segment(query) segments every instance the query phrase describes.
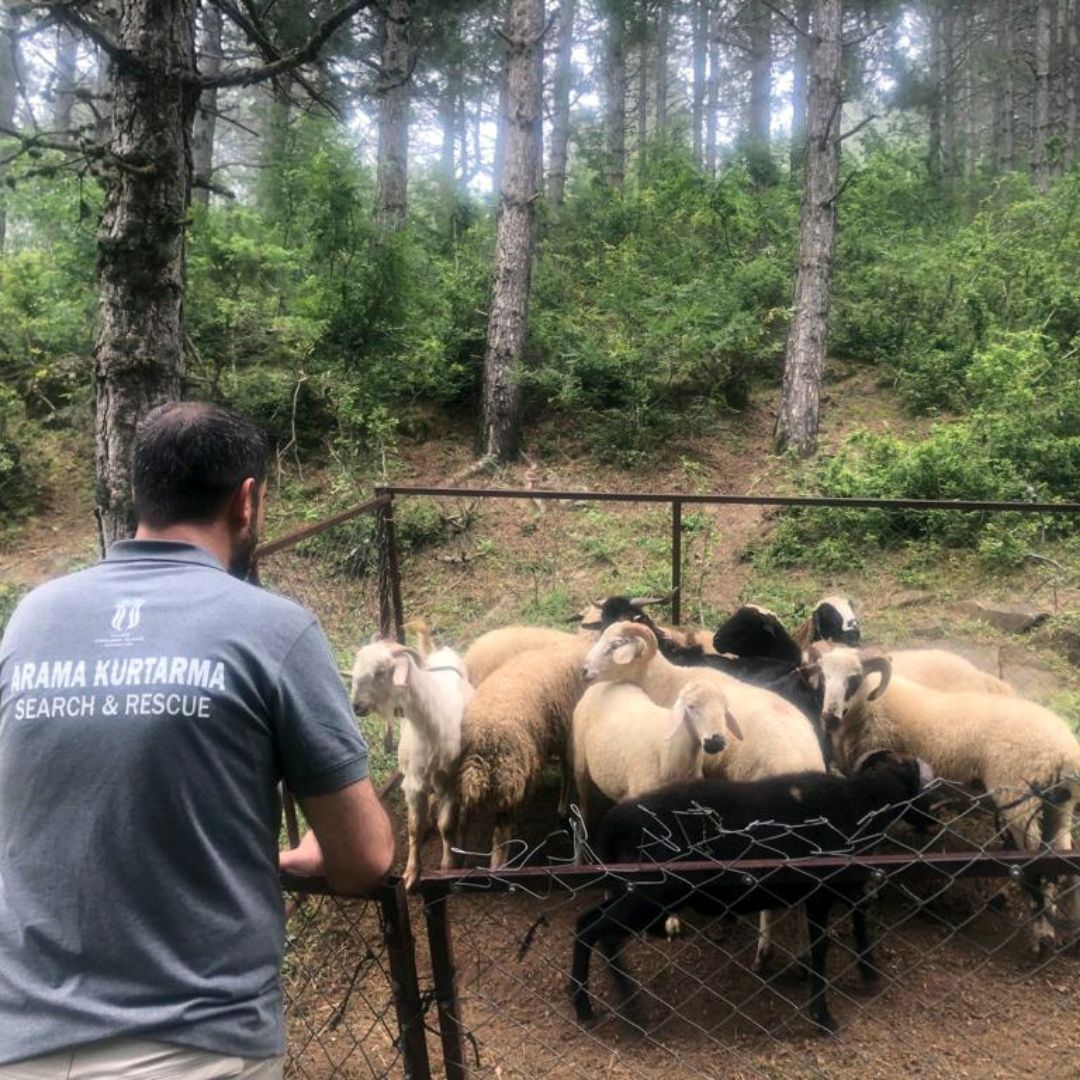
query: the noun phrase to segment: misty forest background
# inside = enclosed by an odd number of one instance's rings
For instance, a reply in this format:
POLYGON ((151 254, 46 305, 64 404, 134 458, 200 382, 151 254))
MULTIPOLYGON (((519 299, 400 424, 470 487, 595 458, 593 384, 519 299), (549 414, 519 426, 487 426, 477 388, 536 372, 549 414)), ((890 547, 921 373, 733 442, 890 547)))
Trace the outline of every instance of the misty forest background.
MULTIPOLYGON (((544 453, 544 423, 572 432, 581 453, 642 477, 686 436, 703 434, 764 387, 781 387, 774 446, 795 461, 815 454, 824 355, 873 369, 922 423, 907 433, 857 435, 801 472, 801 490, 848 496, 1080 501, 1080 163, 1076 151, 1080 57, 1078 0, 846 2, 835 0, 391 0, 338 6, 319 0, 68 0, 4 4, 0 51, 0 528, 17 544, 19 524, 37 511, 49 456, 64 439, 95 456, 97 514, 105 540, 131 527, 125 456, 136 420, 161 399, 194 394, 230 403, 269 427, 286 466, 321 468, 329 490, 351 502, 394 469, 401 440, 437 435, 468 418, 482 463, 544 453)), ((1039 524, 1004 517, 942 526, 941 543, 968 545, 1002 566, 1022 559, 1039 524)), ((839 543, 848 525, 835 514, 788 544, 839 543)), ((864 514, 855 542, 887 541, 864 514)))

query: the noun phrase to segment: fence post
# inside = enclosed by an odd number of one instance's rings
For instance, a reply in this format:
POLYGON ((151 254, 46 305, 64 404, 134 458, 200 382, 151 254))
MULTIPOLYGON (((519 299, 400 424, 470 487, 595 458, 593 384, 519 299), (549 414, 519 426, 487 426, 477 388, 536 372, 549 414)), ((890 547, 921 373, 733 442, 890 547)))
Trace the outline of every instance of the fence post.
MULTIPOLYGON (((394 521, 393 496, 389 494, 387 503, 378 506, 376 513, 376 530, 379 559, 379 571, 378 578, 380 635, 385 638, 393 637, 400 642, 404 640, 403 614, 398 557, 394 521)), ((387 495, 386 488, 378 487, 374 490, 377 496, 387 495)))
POLYGON ((467 1072, 457 990, 457 979, 447 910, 450 892, 443 888, 425 894, 424 908, 438 1014, 446 1080, 466 1080, 467 1072))
POLYGON ((408 905, 403 884, 399 878, 395 883, 383 886, 379 891, 379 901, 383 915, 384 939, 388 954, 397 1022, 406 1077, 410 1080, 430 1080, 431 1073, 427 1050, 423 1008, 418 981, 408 905))
POLYGON ((682 524, 682 499, 672 499, 671 506, 672 513, 671 534, 671 557, 672 561, 671 584, 673 594, 672 599, 672 624, 678 626, 681 621, 682 544, 681 540, 682 524))

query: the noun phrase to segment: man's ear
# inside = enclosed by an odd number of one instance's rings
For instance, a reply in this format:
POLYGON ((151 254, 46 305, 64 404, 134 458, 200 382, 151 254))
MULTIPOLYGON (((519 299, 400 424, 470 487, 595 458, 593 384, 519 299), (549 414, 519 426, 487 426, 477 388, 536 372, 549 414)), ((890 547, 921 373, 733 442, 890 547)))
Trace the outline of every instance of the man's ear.
POLYGON ((254 497, 256 488, 256 480, 249 476, 236 488, 229 499, 228 512, 231 523, 241 530, 249 528, 253 523, 253 514, 257 512, 256 501, 254 497))

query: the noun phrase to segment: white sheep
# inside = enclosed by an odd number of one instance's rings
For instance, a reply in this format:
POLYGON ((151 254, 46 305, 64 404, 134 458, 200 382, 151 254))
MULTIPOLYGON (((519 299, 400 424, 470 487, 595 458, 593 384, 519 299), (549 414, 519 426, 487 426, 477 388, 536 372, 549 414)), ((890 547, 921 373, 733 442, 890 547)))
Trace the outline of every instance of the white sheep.
POLYGON ((490 858, 492 869, 506 864, 514 820, 539 779, 548 760, 554 756, 562 762, 563 780, 558 812, 564 816, 568 810, 570 773, 568 761, 571 717, 585 686, 581 663, 593 641, 584 635, 564 635, 564 641, 524 652, 501 665, 478 686, 463 716, 461 757, 448 818, 460 849, 468 823, 483 810, 495 814, 490 858))
POLYGON ((414 887, 420 875, 420 848, 431 821, 432 810, 436 810, 443 847, 442 868, 449 867, 451 860, 451 802, 447 797, 461 749, 461 726, 464 709, 473 694, 461 658, 451 648, 441 648, 429 654, 426 662, 417 651, 394 642, 382 641, 369 644, 357 652, 353 682, 353 704, 359 711, 372 708, 384 715, 392 715, 396 706, 403 714, 398 760, 407 812, 408 853, 403 879, 408 890, 414 887))
POLYGON ((478 688, 490 674, 509 660, 527 651, 572 640, 577 636, 561 630, 537 626, 513 625, 488 631, 471 644, 464 654, 464 662, 471 684, 478 688))
POLYGON ((943 649, 917 649, 895 650, 889 653, 893 674, 942 691, 957 692, 968 691, 1008 695, 1014 695, 1015 691, 1009 683, 984 671, 963 657, 943 649))
MULTIPOLYGON (((612 802, 652 791, 671 781, 702 776, 703 755, 714 755, 723 750, 731 730, 725 692, 718 687, 701 680, 685 684, 671 708, 658 707, 641 689, 629 683, 601 683, 587 689, 574 711, 572 726, 572 759, 580 818, 587 834, 590 825, 589 804, 592 784, 612 802)), ((581 830, 575 830, 575 860, 582 861, 581 830)))
MULTIPOLYGON (((969 692, 946 693, 892 674, 889 658, 846 647, 817 648, 814 653, 823 678, 823 719, 838 765, 847 772, 865 751, 885 747, 924 759, 938 776, 962 785, 977 785, 987 791, 1018 848, 1037 852, 1045 835, 1054 848, 1071 850, 1073 813, 1080 794, 1080 745, 1064 720, 1046 708, 1015 696, 969 692)), ((1036 952, 1051 947, 1055 936, 1039 889, 1033 889, 1036 908, 1031 940, 1036 952)), ((1080 887, 1072 888, 1072 920, 1080 927, 1080 887)))
MULTIPOLYGON (((704 759, 704 773, 734 780, 754 780, 787 773, 826 770, 818 735, 801 711, 785 699, 765 689, 742 682, 719 671, 697 667, 679 667, 666 660, 659 652, 656 638, 652 631, 638 623, 623 622, 610 625, 590 650, 585 661, 586 681, 627 681, 639 686, 657 705, 671 707, 686 684, 701 680, 724 691, 736 741, 721 754, 704 759)), ((752 970, 761 971, 772 953, 770 915, 764 910, 760 915, 758 943, 752 970)))

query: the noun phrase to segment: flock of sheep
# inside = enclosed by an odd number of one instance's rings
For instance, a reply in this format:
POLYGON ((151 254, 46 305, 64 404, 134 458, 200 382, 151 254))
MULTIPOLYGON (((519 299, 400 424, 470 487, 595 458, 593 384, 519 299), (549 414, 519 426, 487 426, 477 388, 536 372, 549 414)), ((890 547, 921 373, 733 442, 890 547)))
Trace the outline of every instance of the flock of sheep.
MULTIPOLYGON (((933 775, 991 799, 1003 826, 1018 849, 1071 848, 1073 813, 1080 790, 1080 745, 1064 720, 953 653, 939 649, 882 652, 860 647, 860 628, 849 601, 829 596, 791 633, 766 609, 744 605, 712 634, 658 626, 645 610, 659 599, 608 597, 577 616, 578 632, 514 625, 481 635, 464 653, 433 647, 421 623, 419 648, 377 640, 356 652, 351 695, 356 712, 377 711, 392 741, 395 713, 402 717, 398 755, 408 819, 407 888, 420 879, 420 845, 433 822, 442 836, 442 868, 458 866, 470 823, 492 818, 491 867, 503 866, 512 858, 515 821, 551 758, 561 762, 563 783, 556 814, 573 825, 575 860, 611 864, 710 858, 722 860, 868 850, 900 817, 925 828, 926 788, 933 775), (598 802, 618 804, 598 820, 598 802)), ((831 891, 808 881, 767 889, 721 882, 698 888, 669 875, 659 885, 612 893, 578 920, 570 990, 580 1019, 592 1016, 587 973, 591 950, 601 948, 627 1007, 633 990, 620 954, 627 937, 636 932, 672 933, 680 910, 761 912, 754 970, 763 970, 771 957, 770 909, 801 904, 808 930, 812 1017, 821 1029, 835 1030, 825 997, 826 918, 836 897, 851 904, 860 971, 872 982, 874 970, 860 902, 862 883, 831 891)), ((1024 883, 1033 904, 1032 945, 1038 952, 1054 946, 1058 931, 1080 931, 1080 886, 1029 879, 1024 883)))

